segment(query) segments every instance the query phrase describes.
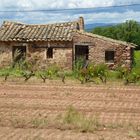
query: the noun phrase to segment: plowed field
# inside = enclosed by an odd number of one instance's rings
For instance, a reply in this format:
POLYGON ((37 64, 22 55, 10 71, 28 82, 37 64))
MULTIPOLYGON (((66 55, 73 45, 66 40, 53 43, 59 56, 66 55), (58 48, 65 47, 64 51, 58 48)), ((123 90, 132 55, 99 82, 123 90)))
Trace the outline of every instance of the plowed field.
POLYGON ((68 107, 72 106, 87 117, 90 117, 96 115, 100 123, 113 125, 114 124, 130 124, 139 127, 140 125, 140 87, 132 86, 100 86, 94 85, 90 86, 80 85, 74 85, 36 84, 24 84, 20 85, 12 84, 0 84, 0 140, 68 140, 104 140, 128 140, 135 139, 140 140, 140 136, 135 134, 135 132, 122 128, 116 129, 112 126, 112 128, 103 130, 97 131, 93 133, 82 133, 78 131, 74 130, 61 130, 56 127, 52 127, 34 128, 30 126, 27 122, 34 119, 41 118, 53 118, 57 117, 57 115, 65 113, 68 107))

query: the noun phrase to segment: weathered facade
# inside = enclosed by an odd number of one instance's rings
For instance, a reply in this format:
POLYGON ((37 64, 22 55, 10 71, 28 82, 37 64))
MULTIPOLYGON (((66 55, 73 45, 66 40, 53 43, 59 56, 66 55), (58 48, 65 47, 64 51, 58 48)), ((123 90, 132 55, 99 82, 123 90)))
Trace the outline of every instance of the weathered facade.
POLYGON ((72 22, 52 24, 42 25, 27 25, 22 23, 10 22, 4 22, 0 29, 0 67, 2 67, 10 65, 14 58, 15 52, 17 49, 24 53, 27 60, 29 58, 38 56, 40 60, 41 64, 46 66, 55 64, 62 68, 67 69, 72 69, 75 60, 82 57, 82 58, 91 62, 100 63, 104 63, 108 64, 112 68, 113 68, 120 64, 129 68, 131 68, 132 63, 133 59, 133 51, 134 45, 126 42, 118 41, 90 33, 84 32, 84 21, 82 17, 79 20, 72 22))

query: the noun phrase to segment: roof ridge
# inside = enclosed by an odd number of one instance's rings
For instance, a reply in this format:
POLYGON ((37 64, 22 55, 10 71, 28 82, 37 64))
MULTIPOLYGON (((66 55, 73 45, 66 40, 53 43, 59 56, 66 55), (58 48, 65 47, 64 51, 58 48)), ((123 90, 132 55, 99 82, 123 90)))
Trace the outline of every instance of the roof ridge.
POLYGON ((24 23, 15 21, 4 20, 6 21, 3 21, 3 24, 12 23, 24 25, 24 23))
POLYGON ((9 21, 7 20, 6 22, 6 20, 2 23, 4 24, 11 23, 24 25, 29 26, 45 26, 49 25, 47 26, 51 25, 55 25, 60 24, 58 25, 63 24, 63 25, 66 24, 70 24, 78 22, 76 21, 62 22, 55 23, 41 24, 30 24, 21 22, 13 21, 9 21))

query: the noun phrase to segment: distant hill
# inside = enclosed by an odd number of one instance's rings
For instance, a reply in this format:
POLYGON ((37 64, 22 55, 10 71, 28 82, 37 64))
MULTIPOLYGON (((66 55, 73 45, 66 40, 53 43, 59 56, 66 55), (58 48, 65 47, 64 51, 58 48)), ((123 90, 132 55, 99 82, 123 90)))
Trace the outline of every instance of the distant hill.
POLYGON ((118 23, 94 23, 92 24, 86 24, 85 27, 86 32, 87 31, 91 31, 95 28, 98 27, 104 27, 116 25, 118 23))

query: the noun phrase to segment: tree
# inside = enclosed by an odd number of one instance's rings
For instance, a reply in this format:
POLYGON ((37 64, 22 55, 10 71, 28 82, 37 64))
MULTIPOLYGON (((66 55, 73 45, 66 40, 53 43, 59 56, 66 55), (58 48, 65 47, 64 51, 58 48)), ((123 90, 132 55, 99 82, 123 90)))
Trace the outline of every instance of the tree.
POLYGON ((133 43, 139 46, 135 49, 140 49, 140 24, 138 22, 131 20, 129 21, 127 21, 124 23, 113 26, 105 27, 97 27, 94 29, 93 29, 92 33, 104 36, 115 39, 128 42, 133 43))

